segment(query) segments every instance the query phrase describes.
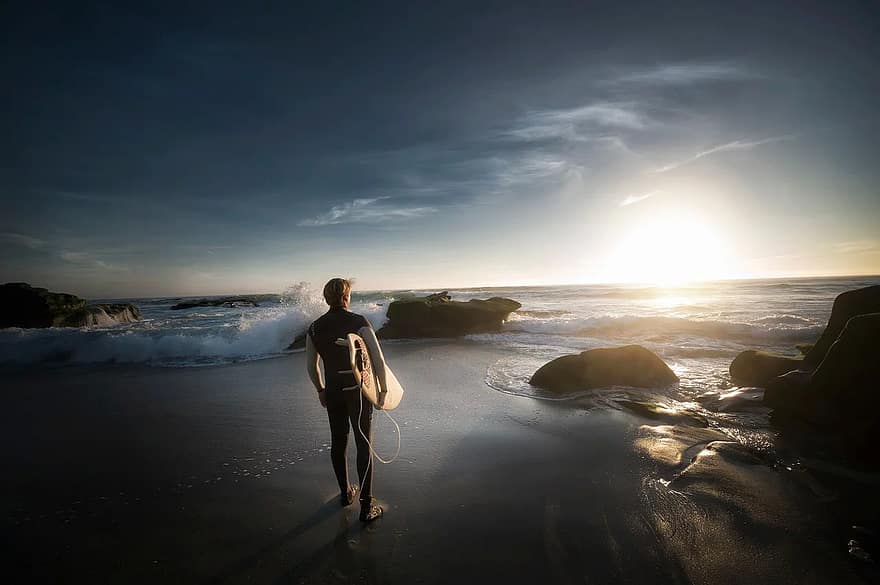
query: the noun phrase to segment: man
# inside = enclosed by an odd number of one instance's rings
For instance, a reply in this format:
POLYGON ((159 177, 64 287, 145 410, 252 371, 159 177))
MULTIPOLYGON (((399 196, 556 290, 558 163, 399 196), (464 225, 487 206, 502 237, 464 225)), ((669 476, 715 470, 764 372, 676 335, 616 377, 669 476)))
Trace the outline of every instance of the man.
POLYGON ((351 505, 359 488, 348 483, 347 450, 349 429, 353 428, 357 450, 357 470, 361 485, 360 502, 360 521, 369 523, 383 515, 383 509, 374 503, 372 496, 373 465, 369 442, 372 438, 371 431, 372 405, 359 390, 351 370, 348 348, 336 343, 337 339, 344 339, 350 333, 356 333, 370 342, 375 342, 375 334, 369 322, 362 316, 349 311, 351 284, 347 279, 335 278, 327 282, 323 290, 323 296, 330 308, 326 313, 311 324, 306 337, 306 355, 308 374, 317 391, 320 402, 328 411, 331 433, 331 460, 341 493, 340 500, 343 507, 351 505), (323 361, 325 381, 319 367, 319 359, 323 361))

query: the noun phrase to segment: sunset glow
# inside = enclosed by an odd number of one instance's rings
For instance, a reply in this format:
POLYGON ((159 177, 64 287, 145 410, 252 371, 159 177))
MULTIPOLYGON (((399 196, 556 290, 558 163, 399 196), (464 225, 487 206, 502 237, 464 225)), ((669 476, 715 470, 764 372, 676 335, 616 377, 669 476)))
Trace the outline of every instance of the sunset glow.
POLYGON ((629 231, 621 235, 621 239, 610 255, 604 273, 609 282, 639 282, 669 286, 695 281, 720 279, 734 276, 729 270, 731 258, 723 235, 717 226, 695 215, 683 214, 672 214, 665 217, 643 220, 631 227, 629 231))

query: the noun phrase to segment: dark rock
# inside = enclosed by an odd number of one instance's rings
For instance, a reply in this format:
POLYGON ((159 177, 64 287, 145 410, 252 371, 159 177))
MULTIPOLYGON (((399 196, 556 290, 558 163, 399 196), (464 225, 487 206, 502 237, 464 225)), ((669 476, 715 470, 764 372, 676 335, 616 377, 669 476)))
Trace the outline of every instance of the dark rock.
POLYGON ((44 288, 35 288, 25 283, 8 283, 0 286, 0 328, 12 327, 35 328, 58 326, 72 313, 83 309, 86 305, 86 301, 74 295, 50 292, 44 288))
POLYGON ((770 380, 766 387, 763 400, 766 405, 772 408, 793 411, 800 411, 800 407, 804 404, 802 400, 813 373, 805 370, 795 370, 770 380))
POLYGON ((778 376, 802 367, 802 360, 754 350, 748 350, 739 354, 730 365, 729 370, 732 379, 738 384, 746 386, 755 386, 764 387, 772 380, 778 376))
POLYGON ((498 331, 511 312, 520 308, 521 304, 510 299, 496 297, 485 300, 473 299, 466 302, 452 301, 446 292, 424 297, 419 297, 394 301, 389 306, 387 313, 388 322, 378 331, 378 337, 386 339, 391 338, 458 337, 466 334, 498 331))
POLYGON ((766 390, 764 399, 778 417, 792 417, 808 422, 840 439, 844 439, 855 449, 861 449, 869 456, 877 457, 872 448, 880 437, 880 394, 877 390, 880 374, 880 312, 852 317, 846 324, 838 338, 829 348, 825 357, 813 372, 792 372, 773 381, 766 390))
MULTIPOLYGON (((880 312, 880 286, 873 286, 842 293, 836 297, 828 324, 817 342, 807 350, 798 371, 791 372, 768 382, 764 401, 783 415, 793 415, 816 420, 826 420, 834 413, 817 408, 818 402, 827 402, 830 398, 822 394, 835 394, 834 402, 847 392, 860 392, 859 388, 871 382, 863 373, 877 367, 880 347, 878 347, 877 316, 880 312)), ((830 404, 831 411, 836 410, 835 404, 830 404)))
POLYGON ((846 408, 850 410, 854 405, 850 400, 869 400, 871 405, 880 404, 880 392, 872 391, 867 396, 862 396, 865 389, 869 387, 876 389, 880 383, 880 311, 874 313, 858 315, 849 319, 840 334, 814 372, 810 384, 814 391, 822 393, 834 392, 837 398, 841 398, 847 402, 846 408))
POLYGON ((831 453, 835 457, 873 466, 880 466, 880 452, 876 449, 880 436, 880 394, 877 390, 880 381, 880 286, 873 286, 844 293, 836 297, 828 325, 820 338, 804 358, 802 368, 773 379, 766 387, 764 402, 773 409, 772 418, 776 426, 811 449, 831 453))
POLYGON ((275 295, 249 295, 245 296, 235 296, 212 299, 202 299, 191 301, 186 301, 173 305, 169 310, 181 310, 199 307, 215 307, 222 306, 235 308, 245 306, 258 307, 260 303, 275 298, 275 295))
POLYGON ((70 294, 54 293, 42 288, 35 288, 25 283, 8 283, 0 286, 0 327, 20 327, 24 328, 106 326, 137 321, 142 318, 139 309, 131 304, 101 304, 87 305, 85 300, 70 294))
POLYGON ((451 297, 447 291, 443 291, 428 295, 424 298, 427 300, 432 301, 446 302, 451 301, 451 297))
POLYGON ((303 332, 295 337, 293 341, 287 346, 286 350, 288 351, 300 349, 304 349, 306 345, 306 332, 303 332))
POLYGON ((810 369, 815 368, 824 358, 832 344, 836 341, 844 327, 851 318, 857 315, 880 312, 880 285, 877 285, 842 293, 835 299, 829 321, 824 331, 817 342, 804 358, 804 367, 810 369))
POLYGON ((678 381, 678 377, 657 355, 641 346, 631 345, 615 348, 603 348, 588 350, 576 355, 563 356, 548 363, 537 370, 530 380, 531 385, 558 392, 566 392, 611 386, 657 387, 670 385, 678 381))

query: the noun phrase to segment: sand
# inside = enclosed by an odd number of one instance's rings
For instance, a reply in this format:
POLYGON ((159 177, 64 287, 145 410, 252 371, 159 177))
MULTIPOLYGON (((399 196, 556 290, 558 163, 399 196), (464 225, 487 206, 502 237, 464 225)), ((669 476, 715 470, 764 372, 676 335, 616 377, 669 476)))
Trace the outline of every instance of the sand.
MULTIPOLYGON (((857 583, 873 577, 847 555, 846 536, 834 520, 834 497, 812 482, 790 477, 794 473, 723 441, 727 438, 688 419, 661 421, 629 411, 535 400, 499 393, 485 385, 486 368, 503 355, 488 346, 466 342, 386 343, 386 356, 408 392, 401 407, 392 413, 402 429, 402 450, 396 463, 377 466, 374 491, 387 516, 366 527, 357 522, 357 506, 341 510, 329 458, 329 426, 305 374, 303 354, 220 367, 179 369, 136 366, 75 367, 5 372, 2 450, 10 569, 30 582, 101 583, 495 583, 857 583)), ((387 455, 396 442, 391 423, 376 413, 376 449, 387 455)))

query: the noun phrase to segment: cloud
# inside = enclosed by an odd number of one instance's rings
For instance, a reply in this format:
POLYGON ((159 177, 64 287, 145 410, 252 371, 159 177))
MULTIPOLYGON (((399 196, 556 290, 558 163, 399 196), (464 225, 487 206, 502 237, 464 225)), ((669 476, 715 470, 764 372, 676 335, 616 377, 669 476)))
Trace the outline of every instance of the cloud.
POLYGON ((761 77, 754 72, 739 65, 731 63, 710 63, 703 63, 669 64, 623 74, 613 79, 608 83, 615 84, 624 84, 628 83, 662 85, 683 85, 702 82, 733 80, 741 80, 761 77))
POLYGON ((313 227, 329 225, 363 223, 372 224, 398 220, 406 220, 419 218, 437 211, 436 207, 424 206, 409 207, 403 206, 396 206, 383 202, 392 198, 388 196, 369 198, 358 198, 346 203, 334 206, 326 213, 298 222, 299 226, 313 227))
POLYGON ((628 206, 640 202, 652 197, 658 193, 657 191, 653 191, 639 195, 629 195, 619 203, 619 207, 628 206))
POLYGON ((499 160, 492 176, 494 185, 503 188, 508 188, 521 184, 543 179, 561 176, 576 167, 562 158, 540 155, 527 155, 507 160, 499 160))
POLYGON ((82 268, 97 269, 108 271, 123 271, 129 269, 126 267, 110 264, 86 252, 68 251, 60 251, 59 257, 64 261, 82 268))
POLYGON ((673 170, 708 156, 727 151, 746 150, 767 144, 795 139, 795 135, 784 135, 755 140, 738 140, 716 146, 700 152, 686 159, 665 165, 654 170, 655 173, 661 173, 673 170))
POLYGON ((649 121, 632 103, 595 102, 591 104, 565 109, 556 109, 533 111, 522 117, 516 127, 505 132, 503 136, 514 139, 528 141, 542 140, 559 138, 573 140, 583 140, 593 138, 586 130, 602 128, 619 128, 631 130, 643 129, 649 121))
POLYGON ((864 239, 862 240, 839 242, 834 245, 835 251, 840 254, 851 254, 855 255, 860 254, 875 254, 880 253, 880 240, 864 239))
POLYGON ((47 245, 45 241, 38 238, 23 234, 12 232, 4 232, 0 234, 0 239, 4 240, 11 243, 33 249, 40 249, 47 245))

